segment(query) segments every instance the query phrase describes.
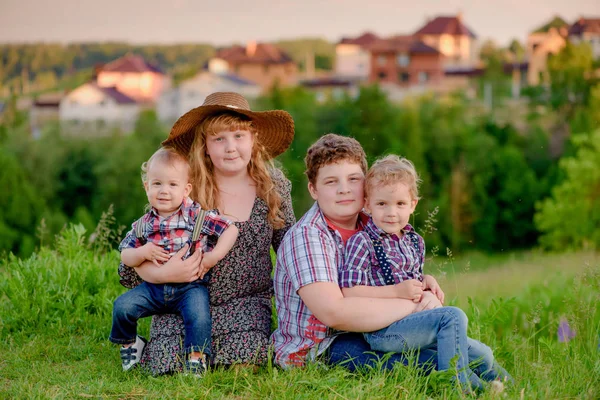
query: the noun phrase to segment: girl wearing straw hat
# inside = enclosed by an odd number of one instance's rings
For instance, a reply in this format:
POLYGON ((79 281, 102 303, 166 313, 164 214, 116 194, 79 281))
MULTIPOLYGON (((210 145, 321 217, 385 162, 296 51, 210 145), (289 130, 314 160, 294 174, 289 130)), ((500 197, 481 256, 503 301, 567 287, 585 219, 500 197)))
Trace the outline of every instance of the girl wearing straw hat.
MULTIPOLYGON (((213 93, 207 97, 203 105, 191 110, 177 120, 163 146, 174 148, 189 159, 192 170, 192 198, 207 210, 215 209, 234 221, 239 230, 239 236, 232 250, 213 269, 209 286, 212 321, 213 364, 261 364, 267 361, 271 321, 272 265, 270 254, 271 246, 276 251, 285 233, 295 222, 291 200, 291 184, 279 169, 273 166, 272 159, 286 150, 294 137, 294 123, 290 114, 280 110, 257 112, 251 111, 248 102, 238 93, 213 93)), ((150 340, 142 357, 142 363, 156 374, 180 370, 183 324, 180 316, 168 314, 153 317, 150 340)), ((124 286, 133 286, 140 278, 151 283, 172 282, 188 282, 197 279, 200 271, 200 256, 191 257, 183 261, 177 253, 161 269, 148 261, 135 269, 124 266, 119 270, 124 286)))

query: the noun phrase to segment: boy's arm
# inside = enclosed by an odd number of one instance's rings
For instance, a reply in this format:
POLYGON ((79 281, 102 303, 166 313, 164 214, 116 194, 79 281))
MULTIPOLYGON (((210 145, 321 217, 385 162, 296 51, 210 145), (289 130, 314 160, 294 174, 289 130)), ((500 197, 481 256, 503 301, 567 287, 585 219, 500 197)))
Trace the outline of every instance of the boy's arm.
MULTIPOLYGON (((337 255, 341 251, 331 237, 314 227, 306 226, 288 232, 279 249, 277 256, 276 275, 284 274, 289 278, 292 288, 300 297, 303 302, 319 321, 328 326, 333 328, 358 332, 372 331, 383 328, 415 311, 417 306, 408 300, 396 299, 383 299, 359 297, 344 297, 338 283, 338 268, 337 255)), ((291 293, 284 293, 275 291, 277 296, 291 296, 291 293)))
POLYGON ((168 261, 170 257, 168 252, 159 246, 158 246, 153 243, 149 242, 142 246, 134 248, 124 248, 121 252, 121 260, 126 266, 137 267, 145 261, 152 261, 156 266, 160 267, 164 262, 168 261))
POLYGON ((357 332, 369 332, 383 328, 399 320, 416 311, 417 305, 409 300, 402 299, 354 297, 345 297, 336 283, 328 282, 315 282, 299 289, 298 294, 311 312, 324 324, 335 329, 357 332))
POLYGON ((444 293, 437 281, 432 275, 423 275, 423 290, 430 290, 433 294, 437 295, 436 296, 443 305, 444 302, 445 295, 444 293))
POLYGON ((232 223, 223 233, 219 238, 214 248, 209 252, 204 253, 201 265, 201 269, 202 269, 200 278, 219 261, 224 258, 234 245, 237 239, 239 231, 237 227, 232 223))
POLYGON ((394 285, 376 286, 371 286, 361 285, 342 288, 342 292, 345 297, 360 297, 383 298, 398 298, 411 300, 415 302, 419 301, 422 295, 423 289, 423 284, 415 279, 410 279, 394 285))
POLYGON ((121 260, 124 265, 131 267, 137 267, 145 261, 152 261, 155 265, 160 266, 159 262, 165 262, 169 260, 169 255, 166 250, 150 242, 148 242, 142 245, 142 240, 137 236, 145 236, 145 233, 136 233, 140 230, 143 231, 144 229, 137 229, 144 227, 146 220, 146 214, 132 224, 132 228, 121 242, 119 246, 119 250, 121 253, 121 260))
POLYGON ((420 258, 419 271, 423 276, 423 290, 428 290, 432 292, 443 305, 445 296, 445 295, 437 281, 432 275, 424 275, 424 265, 426 250, 425 242, 422 236, 417 235, 418 241, 418 245, 420 258))

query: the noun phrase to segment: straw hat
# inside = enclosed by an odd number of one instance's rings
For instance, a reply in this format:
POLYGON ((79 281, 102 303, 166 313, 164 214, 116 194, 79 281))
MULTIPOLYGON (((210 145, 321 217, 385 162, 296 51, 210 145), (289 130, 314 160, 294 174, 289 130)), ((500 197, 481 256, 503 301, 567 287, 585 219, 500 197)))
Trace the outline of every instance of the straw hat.
POLYGON ((224 112, 240 114, 250 119, 257 132, 257 140, 264 146, 271 157, 275 157, 285 151, 292 142, 294 135, 294 120, 288 112, 281 110, 276 110, 257 112, 251 111, 247 100, 239 94, 231 92, 217 92, 209 95, 205 100, 202 106, 192 109, 177 120, 173 126, 167 139, 162 142, 162 146, 173 146, 180 152, 187 155, 190 151, 194 138, 194 130, 196 126, 208 117, 220 114, 224 112))

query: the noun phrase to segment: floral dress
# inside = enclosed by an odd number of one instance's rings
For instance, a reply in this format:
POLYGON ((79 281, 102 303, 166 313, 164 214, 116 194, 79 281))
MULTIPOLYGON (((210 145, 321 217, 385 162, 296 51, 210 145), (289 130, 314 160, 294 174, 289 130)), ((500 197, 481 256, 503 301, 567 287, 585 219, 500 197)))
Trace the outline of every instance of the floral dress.
MULTIPOLYGON (((274 230, 267 220, 268 207, 265 201, 256 197, 249 220, 235 223, 239 230, 238 238, 233 248, 211 271, 209 287, 212 322, 212 361, 216 364, 229 364, 240 363, 261 364, 267 361, 270 336, 273 286, 271 275, 273 266, 270 255, 271 245, 276 251, 286 231, 295 223, 291 199, 291 184, 280 170, 273 170, 272 175, 276 189, 282 196, 282 211, 285 222, 284 228, 274 230)), ((183 358, 182 347, 184 331, 183 321, 179 315, 174 314, 154 315, 151 326, 150 338, 140 362, 154 374, 161 374, 181 370, 183 358)), ((122 284, 127 287, 133 287, 141 281, 133 268, 121 265, 119 269, 122 284)))

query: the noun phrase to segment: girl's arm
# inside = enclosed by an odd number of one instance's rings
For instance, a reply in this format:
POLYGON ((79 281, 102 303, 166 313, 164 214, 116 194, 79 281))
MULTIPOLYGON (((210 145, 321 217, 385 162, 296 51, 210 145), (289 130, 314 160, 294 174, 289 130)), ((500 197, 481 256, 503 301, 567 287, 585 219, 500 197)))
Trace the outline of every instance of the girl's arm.
POLYGON ((150 261, 145 261, 134 269, 140 277, 145 281, 156 284, 171 283, 178 283, 191 282, 199 278, 200 264, 202 257, 202 251, 195 251, 191 256, 184 260, 181 259, 187 252, 189 245, 186 245, 174 255, 164 264, 159 268, 150 261))
POLYGON ((204 254, 201 264, 200 278, 203 278, 204 274, 218 263, 222 259, 224 258, 234 245, 238 237, 239 229, 232 223, 219 238, 216 245, 213 250, 204 254))
POLYGON ((275 252, 276 253, 283 238, 286 233, 296 222, 296 220, 292 204, 291 191, 292 186, 290 181, 285 176, 282 171, 278 169, 274 169, 271 174, 276 189, 279 193, 281 197, 281 202, 280 213, 284 220, 284 226, 273 231, 272 246, 275 252))

